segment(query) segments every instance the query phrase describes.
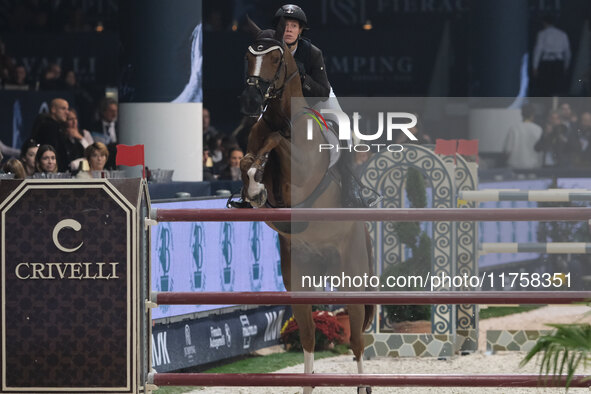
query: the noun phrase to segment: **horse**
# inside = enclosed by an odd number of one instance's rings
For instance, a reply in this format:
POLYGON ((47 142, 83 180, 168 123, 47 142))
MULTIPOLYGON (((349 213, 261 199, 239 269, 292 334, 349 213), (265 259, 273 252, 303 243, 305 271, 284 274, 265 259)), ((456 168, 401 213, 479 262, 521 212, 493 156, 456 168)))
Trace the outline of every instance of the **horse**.
MULTIPOLYGON (((242 114, 259 117, 249 132, 247 151, 240 165, 243 183, 243 199, 255 207, 276 207, 341 208, 341 187, 335 170, 329 168, 329 153, 318 150, 319 144, 327 142, 317 124, 311 124, 314 129, 310 136, 303 131, 310 126, 303 115, 291 122, 292 109, 297 114, 307 111, 306 102, 291 106, 292 98, 299 102, 303 99, 302 87, 296 62, 287 46, 283 41, 284 21, 280 21, 277 30, 262 30, 248 17, 248 26, 255 39, 246 52, 247 85, 240 97, 242 114)), ((368 230, 363 222, 298 222, 295 212, 291 223, 266 222, 279 236, 282 278, 287 291, 311 290, 301 280, 307 275, 323 276, 329 273, 343 273, 352 277, 372 273, 372 250, 368 230)), ((350 345, 356 360, 358 373, 363 373, 363 361, 364 343, 362 334, 373 321, 374 305, 347 305, 351 330, 350 345)), ((299 328, 304 355, 304 373, 313 373, 315 326, 312 316, 312 305, 292 305, 293 313, 299 328)), ((371 387, 358 387, 358 393, 371 393, 371 387)), ((338 290, 357 290, 349 283, 338 290)), ((313 388, 303 387, 305 394, 311 393, 313 388)))

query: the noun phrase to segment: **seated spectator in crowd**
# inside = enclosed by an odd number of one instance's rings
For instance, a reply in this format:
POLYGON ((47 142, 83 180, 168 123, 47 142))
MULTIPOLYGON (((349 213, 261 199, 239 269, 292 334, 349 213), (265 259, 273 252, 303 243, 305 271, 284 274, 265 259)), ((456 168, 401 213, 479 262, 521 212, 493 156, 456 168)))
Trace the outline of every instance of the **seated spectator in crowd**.
POLYGON ((583 167, 591 167, 591 112, 586 111, 581 114, 580 118, 580 122, 578 128, 578 135, 580 146, 580 153, 576 164, 583 167))
POLYGON ((13 73, 14 65, 12 58, 6 52, 6 48, 4 43, 0 38, 0 85, 5 85, 10 79, 13 73))
POLYGON ((543 133, 542 128, 533 121, 535 116, 534 109, 531 104, 526 104, 521 108, 522 122, 511 127, 508 132, 504 142, 504 152, 507 158, 507 165, 512 168, 517 169, 531 169, 540 168, 542 164, 543 154, 535 150, 534 147, 543 133))
POLYGON ((244 155, 241 149, 237 147, 230 149, 227 164, 224 168, 221 169, 219 179, 222 180, 233 180, 231 181, 241 180, 240 163, 244 155))
POLYGON ((221 144, 221 137, 219 132, 211 124, 211 119, 209 110, 207 108, 203 108, 202 112, 203 142, 203 147, 208 149, 210 153, 210 156, 214 163, 223 163, 223 156, 220 148, 221 144))
POLYGON ((220 156, 221 160, 217 161, 213 160, 213 166, 214 174, 219 175, 222 169, 227 167, 229 158, 229 152, 234 149, 239 147, 239 146, 234 136, 225 136, 217 140, 219 141, 218 145, 216 149, 216 154, 220 156))
POLYGON ((81 171, 75 176, 78 178, 92 178, 92 171, 103 171, 107 162, 109 156, 109 152, 107 146, 100 142, 95 142, 86 148, 84 154, 86 159, 88 163, 89 169, 88 171, 81 171))
POLYGON ((116 144, 118 140, 118 136, 117 131, 118 105, 117 101, 111 98, 103 98, 99 105, 99 121, 90 126, 90 131, 95 142, 101 142, 106 145, 110 153, 108 161, 106 165, 106 169, 115 169, 116 167, 115 161, 116 153, 116 144))
POLYGON ((209 151, 208 149, 204 147, 203 150, 203 159, 202 163, 203 169, 203 181, 210 181, 215 180, 215 177, 213 171, 213 162, 210 156, 209 155, 209 151))
POLYGON ((117 143, 117 129, 118 107, 117 101, 111 98, 103 98, 99 105, 99 121, 93 124, 90 129, 95 142, 101 142, 106 145, 117 143))
POLYGON ((64 87, 61 79, 61 66, 56 63, 50 63, 44 72, 39 85, 40 90, 60 90, 64 87))
POLYGON ((55 149, 50 145, 45 144, 40 146, 37 152, 35 159, 36 168, 36 172, 43 173, 58 173, 57 154, 55 149))
POLYGON ((561 123, 565 125, 569 130, 569 131, 573 131, 577 123, 577 115, 573 112, 569 103, 564 102, 559 106, 558 111, 561 123))
POLYGON ((534 146, 535 150, 543 153, 543 167, 567 167, 572 165, 573 159, 580 153, 580 147, 575 134, 570 132, 567 126, 560 121, 560 116, 558 111, 551 111, 548 117, 547 123, 541 137, 534 146))
POLYGON ((17 65, 14 70, 12 77, 9 81, 5 86, 5 89, 25 90, 29 90, 31 87, 31 82, 28 78, 26 69, 24 65, 17 65))
POLYGON ((78 121, 78 117, 77 112, 74 108, 70 108, 67 119, 66 133, 70 139, 71 143, 79 142, 83 147, 85 149, 94 142, 94 140, 90 132, 84 129, 80 130, 78 121))
POLYGON ((39 146, 39 144, 33 139, 28 139, 21 147, 20 159, 23 164, 27 178, 31 176, 36 172, 36 164, 35 159, 39 146))
POLYGON ((6 163, 5 162, 2 168, 3 172, 7 174, 13 174, 15 175, 14 179, 22 179, 26 178, 26 175, 24 167, 20 160, 14 158, 10 158, 6 163))
POLYGON ((67 101, 57 97, 50 102, 49 110, 49 114, 40 114, 35 121, 33 128, 32 138, 36 140, 39 144, 44 144, 51 145, 57 151, 58 167, 59 172, 66 172, 70 167, 70 163, 75 160, 83 157, 84 149, 82 145, 78 142, 71 142, 66 132, 67 120, 69 113, 69 105, 67 101))

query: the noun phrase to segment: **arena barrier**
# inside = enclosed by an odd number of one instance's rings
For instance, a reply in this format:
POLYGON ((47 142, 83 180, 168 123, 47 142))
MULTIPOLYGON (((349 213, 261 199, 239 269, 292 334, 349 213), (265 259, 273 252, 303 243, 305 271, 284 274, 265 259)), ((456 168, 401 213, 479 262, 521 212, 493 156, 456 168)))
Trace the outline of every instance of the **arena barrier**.
MULTIPOLYGON (((489 375, 445 374, 441 375, 431 374, 401 375, 371 374, 304 374, 280 373, 258 374, 176 373, 167 373, 155 374, 151 373, 148 377, 149 384, 160 386, 258 386, 276 387, 297 386, 301 387, 308 386, 355 387, 364 386, 437 387, 565 387, 566 377, 555 379, 533 375, 489 375)), ((570 383, 570 387, 591 387, 591 381, 583 375, 575 375, 570 383)))
POLYGON ((255 305, 325 304, 366 304, 409 305, 466 304, 470 303, 483 304, 565 304, 591 301, 591 291, 485 291, 481 292, 473 291, 439 291, 435 292, 423 291, 343 292, 311 292, 152 292, 151 301, 158 305, 191 305, 195 304, 214 305, 228 305, 232 304, 255 305))
MULTIPOLYGON (((564 220, 579 221, 591 219, 591 209, 585 208, 478 209, 451 209, 272 209, 226 210, 215 209, 201 210, 152 210, 149 224, 167 221, 289 221, 294 217, 299 221, 465 221, 515 221, 564 220)), ((189 293, 153 292, 145 307, 178 304, 314 304, 451 304, 507 303, 554 304, 581 302, 591 299, 591 292, 557 292, 549 291, 527 292, 488 292, 439 291, 435 292, 283 292, 189 293)), ((488 387, 537 387, 541 385, 564 387, 565 379, 541 378, 537 375, 380 375, 365 374, 349 375, 327 374, 199 374, 149 373, 147 382, 151 387, 179 385, 230 386, 379 386, 488 387)), ((573 387, 591 387, 591 382, 583 376, 576 376, 573 380, 573 387)))
POLYGON ((216 221, 265 221, 288 222, 294 219, 298 221, 362 221, 375 222, 392 221, 405 222, 428 221, 470 222, 477 221, 591 221, 591 208, 568 207, 566 208, 492 209, 480 208, 471 209, 453 208, 431 208, 409 209, 395 208, 373 209, 369 208, 353 209, 312 209, 270 208, 235 210, 219 209, 180 209, 176 210, 158 209, 152 211, 150 224, 155 224, 159 222, 216 221))

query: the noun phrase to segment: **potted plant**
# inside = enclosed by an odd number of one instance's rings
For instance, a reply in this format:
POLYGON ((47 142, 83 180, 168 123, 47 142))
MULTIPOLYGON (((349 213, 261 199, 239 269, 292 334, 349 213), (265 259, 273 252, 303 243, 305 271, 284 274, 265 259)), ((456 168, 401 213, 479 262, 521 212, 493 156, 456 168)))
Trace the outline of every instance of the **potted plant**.
POLYGON ((555 379, 559 379, 566 370, 566 383, 565 388, 568 389, 575 373, 578 368, 582 365, 584 366, 591 361, 591 326, 587 323, 579 323, 577 324, 549 324, 555 329, 551 334, 542 335, 520 364, 522 366, 526 364, 536 355, 541 354, 541 358, 540 375, 552 375, 555 379))
MULTIPOLYGON (((333 313, 326 311, 314 311, 312 314, 316 328, 315 343, 315 350, 324 350, 333 348, 335 344, 343 343, 344 329, 342 325, 337 320, 333 313)), ((281 341, 285 346, 287 350, 302 350, 302 346, 300 340, 298 324, 292 315, 284 324, 280 332, 281 341)))

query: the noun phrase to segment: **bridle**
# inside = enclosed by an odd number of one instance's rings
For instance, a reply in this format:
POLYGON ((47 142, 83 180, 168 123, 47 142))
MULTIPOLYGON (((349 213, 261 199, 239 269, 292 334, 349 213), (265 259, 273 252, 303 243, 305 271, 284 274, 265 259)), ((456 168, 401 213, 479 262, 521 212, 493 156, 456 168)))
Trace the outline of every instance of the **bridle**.
POLYGON ((247 86, 253 86, 258 90, 263 98, 265 104, 268 100, 276 98, 280 99, 287 83, 299 73, 296 69, 288 78, 287 73, 287 65, 285 62, 285 57, 283 43, 271 38, 261 38, 253 45, 256 45, 256 50, 252 45, 248 47, 248 51, 255 56, 262 56, 275 50, 279 50, 281 54, 280 63, 272 80, 268 80, 256 75, 247 76, 246 82, 247 86), (282 68, 284 71, 284 80, 279 87, 276 83, 279 81, 282 68), (267 47, 266 43, 269 43, 273 45, 267 47))
MULTIPOLYGON (((265 79, 257 75, 251 75, 247 77, 246 82, 247 86, 246 89, 254 89, 260 95, 261 101, 261 113, 257 115, 262 120, 269 125, 270 129, 278 129, 281 135, 288 140, 291 136, 291 122, 288 116, 280 113, 281 123, 278 127, 274 127, 266 114, 269 100, 275 99, 280 100, 289 81, 300 74, 297 69, 288 77, 287 65, 285 60, 284 43, 272 38, 260 38, 252 45, 248 47, 248 51, 256 57, 263 56, 273 51, 278 50, 281 55, 280 61, 272 80, 265 79)), ((245 62, 245 67, 249 64, 245 62)))

